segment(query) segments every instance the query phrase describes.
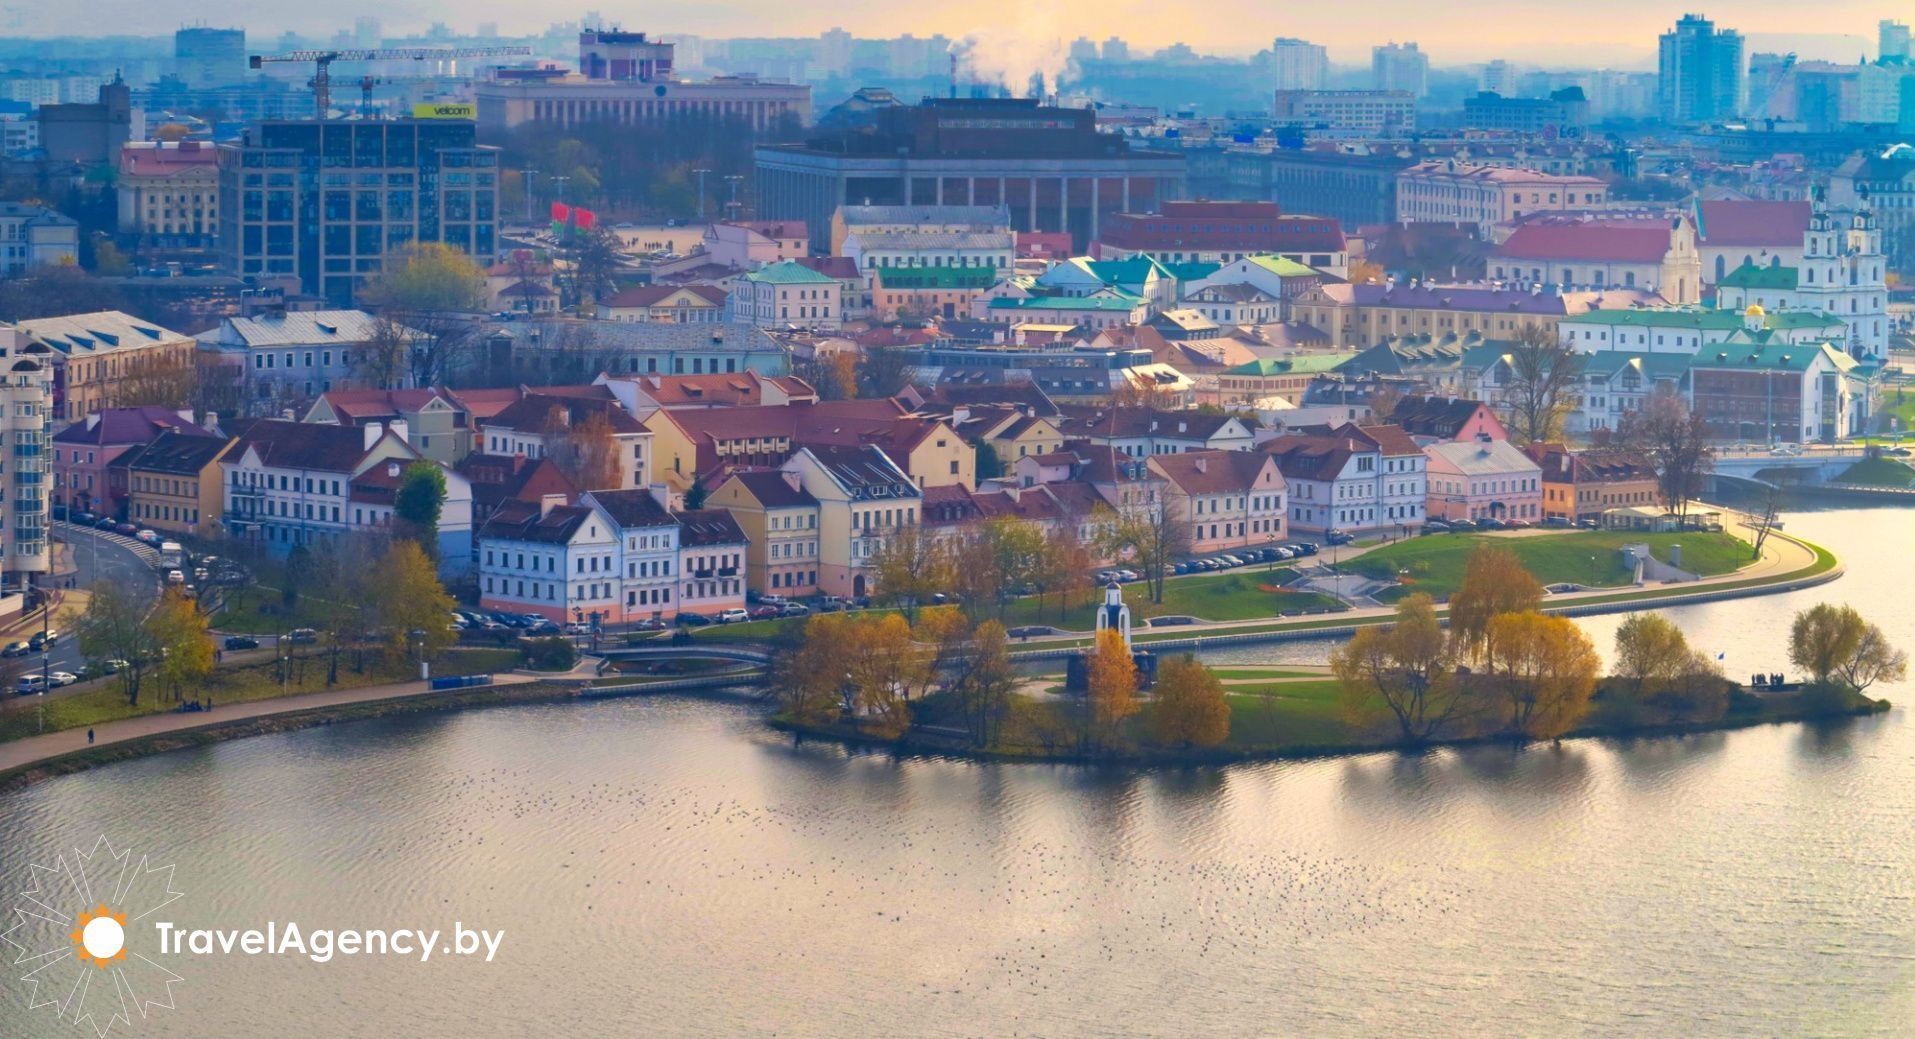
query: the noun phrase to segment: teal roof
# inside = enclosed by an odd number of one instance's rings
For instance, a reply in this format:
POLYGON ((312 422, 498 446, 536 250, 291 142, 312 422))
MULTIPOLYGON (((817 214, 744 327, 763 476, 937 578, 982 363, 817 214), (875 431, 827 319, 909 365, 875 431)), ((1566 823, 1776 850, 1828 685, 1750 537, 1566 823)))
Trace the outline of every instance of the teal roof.
POLYGON ((1798 344, 1773 343, 1760 346, 1744 346, 1724 344, 1712 347, 1705 346, 1692 359, 1693 368, 1773 370, 1801 372, 1807 370, 1819 356, 1826 354, 1837 370, 1848 371, 1857 363, 1847 355, 1826 344, 1798 344))
POLYGON ((1005 297, 993 298, 990 303, 990 309, 1043 309, 1073 311, 1089 311, 1128 312, 1144 303, 1141 299, 1126 295, 1102 295, 1091 297, 1041 296, 1021 299, 1005 297))
POLYGON ((1091 274, 1106 284, 1143 284, 1151 274, 1164 278, 1174 277, 1162 263, 1147 255, 1138 255, 1121 260, 1090 261, 1084 264, 1091 274))
POLYGON ((1796 267, 1761 267, 1749 262, 1740 267, 1724 276, 1717 284, 1721 288, 1764 289, 1796 289, 1798 276, 1796 267))
POLYGON ((1189 262, 1161 264, 1178 282, 1190 282, 1205 279, 1221 270, 1222 265, 1214 262, 1189 262))
POLYGON ((836 280, 792 260, 787 260, 768 265, 745 275, 746 280, 762 283, 779 284, 833 284, 836 280))
POLYGON ((1695 357, 1685 353, 1638 353, 1626 351, 1603 351, 1584 356, 1584 374, 1608 378, 1626 367, 1634 367, 1652 380, 1679 379, 1693 364, 1695 357))
POLYGON ((997 281, 996 270, 987 267, 901 267, 880 265, 874 268, 876 282, 884 288, 894 290, 972 289, 988 289, 997 281))
MULTIPOLYGON (((1742 328, 1745 318, 1737 310, 1691 307, 1595 310, 1563 319, 1568 324, 1591 324, 1626 327, 1698 329, 1717 331, 1732 331, 1742 328)), ((1777 330, 1839 326, 1844 323, 1837 318, 1807 310, 1764 311, 1764 327, 1777 330)))
POLYGON ((1226 370, 1223 375, 1271 376, 1291 374, 1312 374, 1330 371, 1356 355, 1352 351, 1341 353, 1304 355, 1290 358, 1253 360, 1226 370))

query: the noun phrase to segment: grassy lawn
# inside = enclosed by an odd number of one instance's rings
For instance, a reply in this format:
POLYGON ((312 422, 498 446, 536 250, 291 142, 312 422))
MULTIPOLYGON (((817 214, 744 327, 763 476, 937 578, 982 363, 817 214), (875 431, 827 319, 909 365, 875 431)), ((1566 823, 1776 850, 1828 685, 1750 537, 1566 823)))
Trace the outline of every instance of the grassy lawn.
MULTIPOLYGON (((210 697, 215 705, 263 700, 328 690, 326 654, 316 650, 296 664, 283 688, 277 680, 272 662, 218 669, 201 687, 184 691, 185 699, 210 697)), ((89 689, 70 695, 49 697, 45 702, 46 731, 85 727, 142 715, 171 712, 179 705, 168 691, 149 678, 142 686, 139 705, 129 706, 117 680, 108 679, 89 689)), ((433 673, 442 677, 502 671, 517 665, 518 652, 505 649, 452 649, 433 662, 433 673)), ((330 688, 354 688, 417 678, 416 664, 408 663, 392 668, 369 667, 363 674, 352 671, 350 654, 341 653, 338 684, 330 688)), ((28 705, 0 713, 0 741, 22 738, 38 733, 37 709, 28 705)))
POLYGON ((1498 537, 1480 534, 1440 534, 1408 540, 1374 550, 1345 564, 1351 570, 1379 580, 1403 579, 1406 587, 1378 597, 1386 602, 1420 590, 1445 600, 1460 583, 1469 556, 1479 544, 1490 543, 1510 548, 1543 584, 1570 583, 1598 586, 1616 586, 1628 583, 1633 573, 1623 566, 1620 550, 1625 545, 1648 544, 1654 558, 1669 562, 1673 545, 1682 545, 1682 568, 1706 576, 1732 572, 1749 562, 1749 546, 1730 534, 1704 532, 1658 533, 1607 531, 1581 531, 1513 537, 1498 537))
POLYGON ((1901 461, 1889 458, 1868 458, 1854 464, 1839 477, 1836 482, 1891 487, 1906 487, 1915 486, 1915 469, 1901 461))

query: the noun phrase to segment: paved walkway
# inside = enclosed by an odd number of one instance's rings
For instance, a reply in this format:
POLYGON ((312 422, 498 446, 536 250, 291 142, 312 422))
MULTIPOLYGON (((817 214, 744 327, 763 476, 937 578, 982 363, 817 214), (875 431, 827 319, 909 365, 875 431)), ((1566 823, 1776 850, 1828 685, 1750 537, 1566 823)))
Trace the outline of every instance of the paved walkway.
MULTIPOLYGON (((462 692, 467 690, 429 690, 427 682, 413 681, 305 694, 288 697, 220 705, 207 712, 151 714, 103 724, 95 728, 95 747, 155 736, 312 709, 462 692)), ((88 748, 86 729, 71 729, 0 744, 0 773, 88 748)), ((501 672, 493 676, 493 687, 538 682, 537 676, 501 672)))

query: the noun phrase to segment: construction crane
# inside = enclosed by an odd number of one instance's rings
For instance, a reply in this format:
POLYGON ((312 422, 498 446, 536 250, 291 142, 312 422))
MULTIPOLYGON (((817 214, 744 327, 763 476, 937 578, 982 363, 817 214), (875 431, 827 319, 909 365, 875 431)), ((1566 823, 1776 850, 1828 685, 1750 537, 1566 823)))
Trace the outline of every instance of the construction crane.
POLYGON ((431 48, 401 48, 391 49, 298 51, 272 55, 250 55, 249 68, 260 69, 264 63, 309 62, 314 64, 315 70, 311 85, 315 93, 316 118, 325 119, 330 107, 330 65, 336 61, 373 61, 407 59, 422 61, 476 57, 521 56, 530 54, 529 48, 517 46, 445 49, 431 48))

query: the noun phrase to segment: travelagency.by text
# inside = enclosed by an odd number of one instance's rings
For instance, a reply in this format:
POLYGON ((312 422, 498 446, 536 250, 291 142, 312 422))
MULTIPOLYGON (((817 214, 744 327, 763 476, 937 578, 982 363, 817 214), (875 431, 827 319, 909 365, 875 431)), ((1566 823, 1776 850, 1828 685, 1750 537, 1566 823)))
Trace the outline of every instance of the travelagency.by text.
POLYGON ((156 922, 163 955, 193 954, 300 955, 322 964, 336 956, 377 955, 416 956, 422 964, 437 954, 445 956, 475 956, 483 952, 484 962, 492 962, 505 933, 465 928, 458 920, 443 946, 440 939, 444 932, 404 928, 392 930, 324 929, 302 930, 296 923, 267 922, 263 930, 182 929, 169 922, 156 922))

